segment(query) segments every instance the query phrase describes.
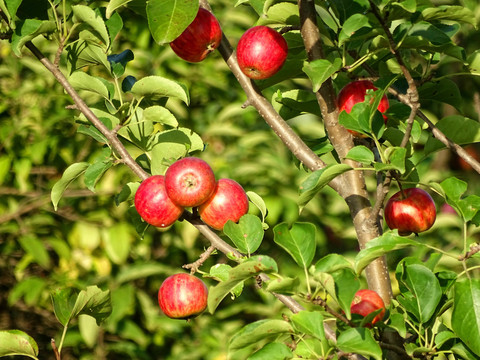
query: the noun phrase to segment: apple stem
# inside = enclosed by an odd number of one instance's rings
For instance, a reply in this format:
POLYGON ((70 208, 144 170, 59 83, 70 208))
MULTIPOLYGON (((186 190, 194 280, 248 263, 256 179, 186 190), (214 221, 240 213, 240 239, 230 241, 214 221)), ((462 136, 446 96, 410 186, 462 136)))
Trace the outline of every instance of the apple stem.
POLYGON ((393 172, 393 175, 395 179, 396 180, 400 191, 402 196, 402 199, 406 199, 407 197, 407 196, 402 186, 402 184, 397 173, 395 172, 393 172))

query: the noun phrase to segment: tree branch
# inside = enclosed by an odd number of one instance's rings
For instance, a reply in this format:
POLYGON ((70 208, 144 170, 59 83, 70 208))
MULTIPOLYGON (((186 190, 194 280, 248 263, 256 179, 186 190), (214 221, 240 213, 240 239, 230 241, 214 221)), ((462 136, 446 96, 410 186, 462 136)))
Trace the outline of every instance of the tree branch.
MULTIPOLYGON (((363 172, 359 171, 351 171, 343 174, 344 183, 349 185, 341 187, 338 192, 345 200, 350 210, 357 235, 360 248, 364 248, 367 242, 380 235, 381 231, 376 220, 371 217, 372 211, 366 188, 363 172)), ((342 162, 346 163, 354 167, 360 167, 358 163, 344 159, 348 152, 354 145, 352 137, 346 129, 338 124, 338 110, 335 91, 331 79, 327 79, 322 85, 316 95, 319 104, 326 129, 330 140, 342 162)), ((322 44, 316 18, 315 4, 313 0, 298 0, 301 25, 301 32, 307 53, 309 61, 323 58, 322 44)), ((392 295, 391 285, 385 257, 381 257, 370 264, 366 269, 366 275, 369 288, 377 292, 388 306, 392 295)))

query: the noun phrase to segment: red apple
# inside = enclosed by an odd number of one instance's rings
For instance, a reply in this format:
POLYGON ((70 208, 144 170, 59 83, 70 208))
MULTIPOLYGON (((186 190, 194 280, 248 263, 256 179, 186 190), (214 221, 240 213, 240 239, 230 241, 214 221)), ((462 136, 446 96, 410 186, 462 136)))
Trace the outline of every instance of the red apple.
POLYGON ((287 58, 288 50, 287 42, 282 35, 273 29, 266 26, 256 26, 246 31, 241 37, 237 46, 236 53, 239 66, 243 73, 250 78, 255 79, 265 79, 270 77, 279 71, 287 58))
POLYGON ((175 319, 187 319, 195 317, 204 311, 207 306, 208 290, 204 282, 200 279, 192 275, 184 273, 181 273, 172 275, 165 279, 160 288, 158 294, 158 299, 159 305, 164 314, 169 317, 175 319))
POLYGON ((198 207, 198 211, 201 218, 205 223, 215 229, 219 230, 223 229, 225 223, 229 220, 236 222, 244 215, 247 213, 249 205, 246 193, 242 186, 232 179, 219 179, 213 194, 207 201, 198 207))
POLYGON ((200 8, 193 22, 185 29, 183 33, 172 42, 170 44, 173 51, 181 58, 190 62, 199 62, 205 59, 209 53, 213 51, 219 46, 222 36, 222 31, 219 22, 213 14, 202 8, 200 8))
POLYGON ((367 289, 362 289, 357 291, 351 304, 350 310, 352 314, 358 314, 364 317, 368 315, 377 310, 382 309, 366 326, 370 327, 379 321, 383 320, 385 313, 385 306, 382 298, 374 291, 367 289))
POLYGON ((135 207, 140 216, 148 223, 154 226, 163 228, 171 225, 183 214, 183 207, 177 205, 171 201, 166 192, 165 185, 164 176, 160 175, 155 175, 148 178, 142 182, 136 192, 134 201, 135 207))
POLYGON ((436 211, 435 204, 431 196, 425 191, 419 188, 407 188, 394 194, 387 202, 385 208, 385 219, 387 224, 390 229, 397 229, 400 235, 405 236, 411 233, 419 233, 430 229, 434 223, 436 218, 436 211))
MULTIPOLYGON (((338 95, 337 101, 339 108, 340 112, 344 110, 348 113, 350 113, 354 105, 358 103, 364 102, 367 90, 371 89, 375 91, 377 89, 374 85, 370 80, 360 80, 351 82, 341 89, 338 95)), ((389 107, 389 103, 388 99, 385 94, 381 99, 377 108, 382 114, 386 123, 387 117, 383 114, 389 107)), ((352 130, 348 130, 351 134, 357 137, 364 137, 364 135, 352 130)))
POLYGON ((208 163, 201 159, 193 157, 187 157, 176 161, 168 168, 165 174, 165 183, 166 191, 171 200, 179 206, 188 207, 195 207, 205 202, 212 194, 216 185, 216 181, 214 173, 212 169, 208 163))

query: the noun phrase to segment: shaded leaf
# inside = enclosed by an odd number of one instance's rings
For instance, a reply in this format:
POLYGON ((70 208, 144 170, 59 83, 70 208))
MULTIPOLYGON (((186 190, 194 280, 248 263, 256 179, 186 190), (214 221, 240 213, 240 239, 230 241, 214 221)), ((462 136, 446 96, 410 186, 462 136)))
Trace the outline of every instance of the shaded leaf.
POLYGON ((18 23, 14 33, 12 35, 11 43, 13 52, 20 57, 23 46, 28 42, 40 35, 52 33, 56 30, 56 23, 53 21, 43 21, 35 19, 25 19, 27 20, 18 23))
POLYGON ((110 46, 110 38, 104 21, 94 10, 89 7, 85 5, 73 5, 72 8, 74 16, 74 21, 80 23, 85 23, 89 25, 95 32, 98 36, 99 39, 103 41, 107 48, 110 46))
POLYGON ((289 359, 293 357, 292 350, 286 345, 282 343, 272 342, 274 343, 268 343, 259 350, 254 353, 247 358, 250 360, 280 360, 289 359))

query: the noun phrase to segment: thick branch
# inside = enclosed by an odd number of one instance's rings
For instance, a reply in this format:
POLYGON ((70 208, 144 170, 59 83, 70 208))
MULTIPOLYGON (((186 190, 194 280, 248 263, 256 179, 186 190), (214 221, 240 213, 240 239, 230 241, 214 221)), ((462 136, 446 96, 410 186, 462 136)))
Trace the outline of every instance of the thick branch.
MULTIPOLYGON (((366 188, 363 172, 357 171, 351 171, 343 174, 344 182, 349 185, 339 188, 339 193, 345 200, 350 210, 360 246, 364 248, 367 242, 380 235, 378 224, 371 216, 371 206, 366 188)), ((338 108, 336 102, 336 95, 332 83, 329 79, 322 84, 316 95, 322 114, 325 126, 330 140, 340 158, 344 159, 348 152, 354 145, 352 137, 345 128, 338 124, 338 108)), ((315 5, 313 0, 298 0, 301 25, 301 32, 307 53, 309 61, 323 58, 322 45, 316 19, 315 5)), ((384 300, 388 305, 392 296, 391 284, 385 258, 383 257, 371 263, 366 270, 366 275, 369 288, 376 291, 384 300)), ((342 161, 354 167, 360 167, 357 163, 347 160, 342 161)))

